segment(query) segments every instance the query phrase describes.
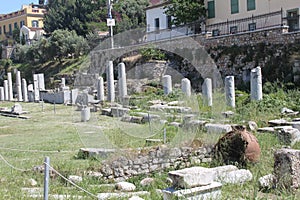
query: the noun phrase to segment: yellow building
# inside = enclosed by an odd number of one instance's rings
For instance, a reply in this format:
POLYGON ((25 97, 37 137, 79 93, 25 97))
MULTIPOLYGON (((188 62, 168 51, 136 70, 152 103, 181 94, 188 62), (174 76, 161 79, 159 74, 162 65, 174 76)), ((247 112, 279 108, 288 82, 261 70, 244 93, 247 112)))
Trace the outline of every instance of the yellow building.
POLYGON ((14 12, 6 14, 0 14, 0 41, 2 41, 12 37, 13 30, 17 28, 21 29, 23 25, 27 26, 29 28, 43 28, 43 22, 44 14, 46 11, 46 9, 39 5, 31 4, 29 5, 23 5, 21 9, 21 10, 14 12))

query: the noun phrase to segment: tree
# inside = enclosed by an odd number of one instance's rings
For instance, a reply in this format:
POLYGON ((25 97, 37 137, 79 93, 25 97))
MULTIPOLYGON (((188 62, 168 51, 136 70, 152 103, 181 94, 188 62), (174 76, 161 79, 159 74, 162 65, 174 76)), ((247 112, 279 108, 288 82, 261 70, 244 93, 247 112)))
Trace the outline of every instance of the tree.
POLYGON ((48 38, 42 38, 41 40, 34 42, 31 46, 25 45, 17 45, 15 53, 17 61, 22 62, 36 62, 43 63, 47 61, 56 59, 60 61, 65 58, 71 57, 76 58, 88 52, 89 48, 87 41, 84 37, 77 35, 75 31, 62 30, 58 30, 54 31, 52 35, 48 38))
POLYGON ((101 9, 106 7, 106 0, 90 1, 92 0, 53 0, 49 3, 47 8, 48 10, 44 20, 44 28, 47 33, 51 33, 59 29, 75 30, 77 34, 85 37, 89 32, 93 32, 96 28, 97 29, 104 26, 100 23, 105 20, 106 22, 106 16, 107 10, 101 9), (105 16, 104 20, 101 18, 105 16))
POLYGON ((13 31, 13 38, 16 43, 20 43, 21 39, 20 41, 20 31, 19 27, 16 27, 13 31))
POLYGON ((115 17, 117 21, 116 26, 116 32, 123 32, 123 31, 137 28, 146 26, 146 17, 144 9, 149 5, 149 0, 138 0, 140 1, 132 0, 122 0, 124 1, 119 1, 115 4, 114 5, 113 9, 115 17))
MULTIPOLYGON (((44 20, 44 28, 46 32, 50 34, 56 30, 59 29, 75 30, 77 34, 86 37, 88 34, 97 32, 98 31, 108 31, 108 28, 106 24, 107 16, 108 12, 107 7, 107 0, 99 0, 95 1, 87 0, 51 0, 47 6, 48 10, 44 20)), ((133 29, 140 27, 145 27, 146 21, 145 13, 144 9, 149 5, 149 0, 124 0, 120 1, 116 1, 113 5, 112 15, 116 21, 116 26, 114 29, 114 33, 118 33, 126 30, 133 29)))
POLYGON ((177 26, 180 25, 186 24, 199 21, 202 17, 206 16, 206 10, 204 4, 204 0, 169 0, 170 4, 167 5, 163 8, 166 9, 165 14, 169 15, 167 16, 172 16, 173 18, 171 23, 177 26))

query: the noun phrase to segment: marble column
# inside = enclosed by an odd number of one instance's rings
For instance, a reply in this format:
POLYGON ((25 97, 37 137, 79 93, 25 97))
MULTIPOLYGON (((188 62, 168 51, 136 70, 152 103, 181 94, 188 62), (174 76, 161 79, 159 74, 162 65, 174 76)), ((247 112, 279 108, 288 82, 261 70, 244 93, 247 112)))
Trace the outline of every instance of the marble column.
POLYGON ((262 89, 262 77, 261 68, 259 67, 257 67, 253 69, 252 68, 250 77, 251 77, 250 83, 251 95, 251 100, 257 100, 255 101, 262 100, 263 96, 262 89))
POLYGON ((28 102, 29 101, 28 98, 28 91, 26 78, 25 80, 23 77, 22 82, 22 88, 23 100, 24 102, 28 102))
POLYGON ((104 92, 104 82, 103 77, 99 77, 97 81, 97 99, 101 101, 104 101, 105 98, 103 97, 105 97, 104 92))
POLYGON ((114 78, 113 61, 109 61, 106 69, 107 83, 107 87, 108 87, 107 91, 108 91, 107 97, 107 101, 112 102, 116 101, 115 100, 115 93, 114 78))
POLYGON ((9 100, 9 93, 8 84, 8 80, 4 80, 4 85, 3 83, 4 87, 4 100, 7 101, 9 100))
POLYGON ((183 80, 182 78, 181 84, 181 88, 183 93, 188 97, 192 96, 191 95, 191 83, 189 79, 185 78, 183 80))
POLYGON ((9 101, 13 101, 13 87, 12 80, 12 76, 11 72, 9 72, 7 73, 8 87, 8 99, 9 101))
POLYGON ((17 71, 16 76, 16 84, 17 94, 17 98, 19 102, 22 101, 23 101, 22 88, 21 79, 21 75, 20 71, 17 71))
POLYGON ((167 95, 171 93, 172 91, 172 77, 169 75, 164 75, 162 79, 163 85, 164 94, 167 95))
POLYGON ((226 76, 225 79, 225 88, 226 102, 227 106, 234 108, 235 108, 235 85, 234 76, 226 76))
POLYGON ((0 101, 4 101, 5 100, 4 91, 4 87, 0 87, 0 101))
POLYGON ((119 63, 118 68, 118 81, 119 91, 119 95, 120 99, 125 99, 123 98, 127 96, 127 88, 126 75, 126 71, 125 64, 123 63, 119 63))
POLYGON ((212 92, 212 79, 208 78, 205 78, 204 82, 202 86, 202 88, 203 102, 205 106, 211 106, 213 105, 212 92))

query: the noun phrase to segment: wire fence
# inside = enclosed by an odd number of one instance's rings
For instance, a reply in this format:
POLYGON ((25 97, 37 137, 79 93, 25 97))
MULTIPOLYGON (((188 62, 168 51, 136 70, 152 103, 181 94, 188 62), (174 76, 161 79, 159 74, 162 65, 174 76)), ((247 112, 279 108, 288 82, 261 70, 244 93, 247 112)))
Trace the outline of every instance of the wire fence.
MULTIPOLYGON (((47 165, 48 166, 52 172, 56 174, 69 183, 78 189, 82 191, 92 197, 96 199, 98 199, 97 195, 96 195, 81 187, 69 179, 64 176, 49 164, 50 163, 43 162, 44 166, 45 164, 45 170, 47 165)), ((12 169, 17 171, 24 172, 33 171, 33 169, 22 169, 18 167, 15 166, 9 162, 4 157, 0 152, 0 158, 6 165, 12 169)), ((47 197, 45 198, 44 196, 44 199, 48 199, 47 197)))

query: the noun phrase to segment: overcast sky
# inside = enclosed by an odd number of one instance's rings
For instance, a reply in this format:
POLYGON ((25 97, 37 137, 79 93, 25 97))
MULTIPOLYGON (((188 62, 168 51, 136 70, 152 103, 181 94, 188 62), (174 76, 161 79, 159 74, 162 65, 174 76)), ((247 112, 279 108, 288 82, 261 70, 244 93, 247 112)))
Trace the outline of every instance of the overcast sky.
POLYGON ((23 4, 27 4, 27 5, 31 3, 37 4, 38 2, 38 0, 0 0, 0 14, 5 14, 16 11, 21 9, 21 7, 23 4))

